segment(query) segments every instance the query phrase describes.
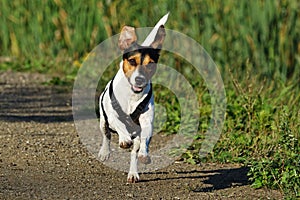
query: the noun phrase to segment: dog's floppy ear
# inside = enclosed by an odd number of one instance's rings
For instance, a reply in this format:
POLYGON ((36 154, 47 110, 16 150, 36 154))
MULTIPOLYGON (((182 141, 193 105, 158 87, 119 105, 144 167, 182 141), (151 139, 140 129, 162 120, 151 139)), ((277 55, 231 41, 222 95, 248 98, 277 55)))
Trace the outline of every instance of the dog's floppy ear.
POLYGON ((119 38, 118 45, 119 47, 122 51, 126 49, 133 43, 137 41, 137 37, 135 32, 135 28, 133 27, 128 26, 124 26, 121 31, 120 37, 119 38))
POLYGON ((150 46, 155 49, 161 49, 163 43, 166 35, 166 33, 163 25, 161 25, 158 30, 154 40, 150 46))

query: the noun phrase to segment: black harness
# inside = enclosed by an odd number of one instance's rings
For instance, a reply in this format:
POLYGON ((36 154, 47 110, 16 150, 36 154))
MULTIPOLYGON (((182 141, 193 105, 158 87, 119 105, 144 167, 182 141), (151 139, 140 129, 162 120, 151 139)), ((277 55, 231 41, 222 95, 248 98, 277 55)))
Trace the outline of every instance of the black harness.
MULTIPOLYGON (((115 96, 114 92, 113 91, 113 83, 114 77, 111 81, 109 88, 109 98, 110 96, 112 106, 117 113, 118 115, 118 119, 123 123, 124 123, 126 128, 129 133, 133 134, 134 132, 139 133, 141 129, 140 127, 139 120, 140 115, 141 115, 148 104, 152 96, 152 85, 150 82, 150 89, 147 95, 143 100, 130 115, 127 115, 122 109, 118 101, 115 96)), ((109 127, 108 118, 103 105, 103 98, 107 90, 107 88, 106 88, 102 96, 101 101, 101 105, 103 114, 105 121, 105 127, 106 133, 110 133, 108 131, 112 132, 116 132, 109 127)), ((106 135, 110 138, 109 134, 106 135)), ((133 138, 136 136, 132 136, 133 138)))

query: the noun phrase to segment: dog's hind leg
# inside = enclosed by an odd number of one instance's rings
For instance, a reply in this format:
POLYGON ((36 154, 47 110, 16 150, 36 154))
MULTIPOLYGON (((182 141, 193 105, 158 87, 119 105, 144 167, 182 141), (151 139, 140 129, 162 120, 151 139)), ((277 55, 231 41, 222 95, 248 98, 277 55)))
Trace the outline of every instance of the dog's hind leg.
POLYGON ((98 154, 99 159, 103 162, 104 161, 108 159, 110 155, 110 146, 111 134, 109 129, 105 123, 105 120, 101 120, 100 118, 100 131, 102 135, 102 145, 98 154))
POLYGON ((138 160, 137 159, 137 152, 139 151, 140 145, 140 138, 138 135, 137 137, 133 139, 133 148, 131 152, 130 170, 129 171, 127 179, 127 182, 132 183, 138 182, 139 181, 139 177, 138 173, 137 164, 138 160))

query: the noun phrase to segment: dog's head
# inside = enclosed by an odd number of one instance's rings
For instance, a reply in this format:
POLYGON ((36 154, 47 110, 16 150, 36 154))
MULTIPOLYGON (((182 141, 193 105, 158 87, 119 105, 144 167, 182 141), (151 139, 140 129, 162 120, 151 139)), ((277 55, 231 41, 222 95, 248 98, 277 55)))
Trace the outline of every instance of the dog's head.
POLYGON ((126 26, 122 29, 119 40, 119 47, 123 52, 123 71, 129 82, 133 91, 136 93, 142 92, 144 88, 147 84, 154 74, 156 70, 159 57, 159 53, 163 43, 166 34, 163 24, 158 30, 154 40, 150 46, 142 46, 137 43, 137 37, 135 31, 133 27, 126 26))

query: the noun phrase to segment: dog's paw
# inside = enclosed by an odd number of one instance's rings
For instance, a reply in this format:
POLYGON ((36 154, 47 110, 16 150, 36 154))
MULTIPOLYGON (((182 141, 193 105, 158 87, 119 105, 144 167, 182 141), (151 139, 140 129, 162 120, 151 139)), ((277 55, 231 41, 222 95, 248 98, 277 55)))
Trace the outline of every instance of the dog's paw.
POLYGON ((124 149, 127 149, 131 147, 133 143, 131 142, 133 141, 122 141, 124 142, 120 142, 119 146, 124 149))
POLYGON ((146 148, 140 148, 138 154, 138 158, 139 162, 143 163, 144 164, 149 164, 151 163, 151 159, 148 153, 145 149, 146 148))
POLYGON ((136 183, 140 180, 139 176, 137 172, 130 172, 128 173, 127 182, 130 183, 136 183))
POLYGON ((109 159, 110 154, 110 150, 105 148, 101 148, 98 154, 98 156, 101 162, 102 162, 109 159))
POLYGON ((139 162, 143 163, 144 164, 150 164, 151 163, 151 159, 149 155, 145 155, 139 154, 138 157, 139 162))
POLYGON ((132 141, 130 136, 128 135, 123 134, 119 134, 119 146, 124 149, 128 149, 129 148, 133 145, 133 141, 132 141))

